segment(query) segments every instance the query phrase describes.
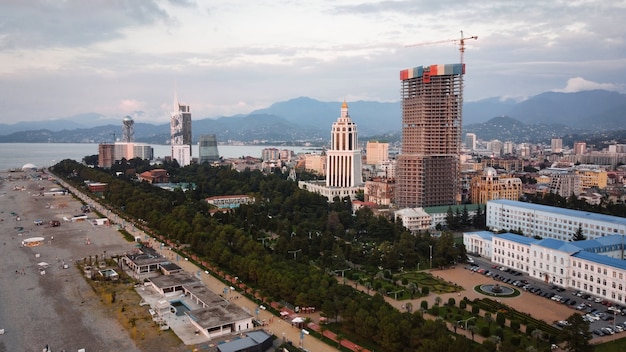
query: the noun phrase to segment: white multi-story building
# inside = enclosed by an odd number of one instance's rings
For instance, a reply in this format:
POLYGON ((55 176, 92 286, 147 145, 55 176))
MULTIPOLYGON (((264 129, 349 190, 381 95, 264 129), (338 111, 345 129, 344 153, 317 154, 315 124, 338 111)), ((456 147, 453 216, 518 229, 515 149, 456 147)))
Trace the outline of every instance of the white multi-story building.
POLYGON ((331 201, 336 197, 343 198, 347 196, 354 199, 359 191, 363 191, 362 161, 361 152, 358 145, 358 139, 357 126, 351 119, 348 112, 348 104, 344 102, 341 108, 341 115, 332 126, 331 134, 330 147, 326 152, 326 179, 324 183, 312 181, 300 181, 298 186, 313 192, 318 193, 323 195, 331 201))
POLYGON ((468 252, 478 253, 481 248, 487 248, 491 242, 492 252, 491 261, 496 264, 512 268, 544 282, 578 290, 597 297, 614 302, 625 303, 626 293, 626 268, 624 235, 611 235, 591 240, 569 242, 552 239, 544 239, 540 240, 510 233, 489 236, 483 233, 465 233, 464 238, 464 243, 468 252))
POLYGON ((181 167, 184 166, 190 165, 192 160, 192 133, 191 128, 192 124, 191 119, 190 105, 180 104, 176 95, 174 103, 174 110, 171 115, 170 123, 171 141, 171 155, 172 159, 176 160, 181 167))
POLYGON ((426 231, 430 229, 431 221, 432 221, 431 216, 427 213, 421 208, 405 208, 394 212, 394 216, 395 220, 401 219, 403 226, 413 232, 426 231))
POLYGON ((493 233, 489 231, 480 231, 476 232, 468 232, 463 234, 463 242, 466 248, 466 252, 471 254, 475 254, 488 259, 492 259, 492 248, 491 248, 493 233))
POLYGON ((551 238, 568 242, 580 227, 584 236, 588 239, 593 239, 614 234, 626 235, 626 218, 561 208, 517 201, 500 199, 487 202, 486 225, 493 230, 518 231, 529 237, 538 236, 542 238, 551 238))

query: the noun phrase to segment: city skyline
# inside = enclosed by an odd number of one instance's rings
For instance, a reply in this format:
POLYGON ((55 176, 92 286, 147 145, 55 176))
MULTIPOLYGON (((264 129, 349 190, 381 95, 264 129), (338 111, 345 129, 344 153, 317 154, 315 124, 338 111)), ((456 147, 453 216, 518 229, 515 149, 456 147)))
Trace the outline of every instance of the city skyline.
POLYGON ((498 96, 520 99, 547 91, 577 91, 597 88, 625 92, 626 48, 626 29, 619 25, 626 14, 626 3, 593 1, 554 3, 523 1, 513 3, 502 1, 479 4, 451 1, 436 4, 420 1, 375 2, 369 1, 344 1, 334 4, 315 0, 304 4, 274 1, 262 3, 171 0, 132 2, 84 2, 70 0, 56 3, 41 1, 0 3, 0 21, 4 29, 0 37, 0 57, 4 65, 0 69, 1 123, 55 119, 92 112, 113 118, 129 115, 137 122, 163 123, 169 120, 172 91, 176 85, 198 119, 248 113, 276 102, 304 96, 323 101, 399 101, 397 83, 399 70, 422 64, 459 62, 458 44, 452 41, 414 47, 406 45, 458 39, 462 29, 466 35, 479 37, 466 43, 465 101, 471 101, 498 96))

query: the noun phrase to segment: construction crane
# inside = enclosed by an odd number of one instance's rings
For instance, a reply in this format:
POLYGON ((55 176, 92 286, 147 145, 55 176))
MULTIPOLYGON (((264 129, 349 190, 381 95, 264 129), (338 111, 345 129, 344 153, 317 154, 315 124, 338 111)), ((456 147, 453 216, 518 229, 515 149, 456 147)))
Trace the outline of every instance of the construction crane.
POLYGON ((463 31, 461 31, 461 37, 458 39, 452 39, 420 43, 406 45, 406 47, 412 47, 430 45, 446 43, 454 42, 455 43, 459 42, 460 60, 461 65, 464 63, 465 41, 473 39, 473 40, 477 40, 479 36, 464 37, 463 31))

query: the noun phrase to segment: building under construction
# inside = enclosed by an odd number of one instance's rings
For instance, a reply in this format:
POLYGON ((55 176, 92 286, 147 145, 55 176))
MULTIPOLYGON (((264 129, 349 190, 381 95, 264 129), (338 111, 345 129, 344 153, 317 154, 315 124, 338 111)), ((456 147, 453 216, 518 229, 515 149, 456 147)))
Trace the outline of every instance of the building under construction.
POLYGON ((460 202, 459 161, 462 121, 462 76, 465 72, 465 64, 447 64, 441 65, 422 66, 400 71, 402 104, 402 146, 397 165, 396 204, 399 208, 412 207, 424 207, 456 204, 460 202))

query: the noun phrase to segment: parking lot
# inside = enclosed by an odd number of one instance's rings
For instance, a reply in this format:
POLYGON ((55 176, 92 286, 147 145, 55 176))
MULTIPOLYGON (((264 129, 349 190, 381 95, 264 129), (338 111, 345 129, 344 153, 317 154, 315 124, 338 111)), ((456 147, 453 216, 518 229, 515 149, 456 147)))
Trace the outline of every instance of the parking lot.
MULTIPOLYGON (((553 320, 555 326, 562 328, 568 323, 564 320, 575 312, 581 314, 584 320, 588 321, 594 338, 605 336, 620 335, 626 330, 626 308, 576 290, 568 289, 556 285, 533 279, 516 270, 493 264, 481 258, 475 258, 465 268, 473 272, 508 285, 517 287, 521 291, 545 299, 545 309, 556 304, 569 308, 562 317, 553 320)), ((508 304, 514 301, 506 301, 502 303, 508 304)), ((528 312, 534 316, 534 312, 528 312)), ((544 319, 548 322, 553 321, 544 319)))

